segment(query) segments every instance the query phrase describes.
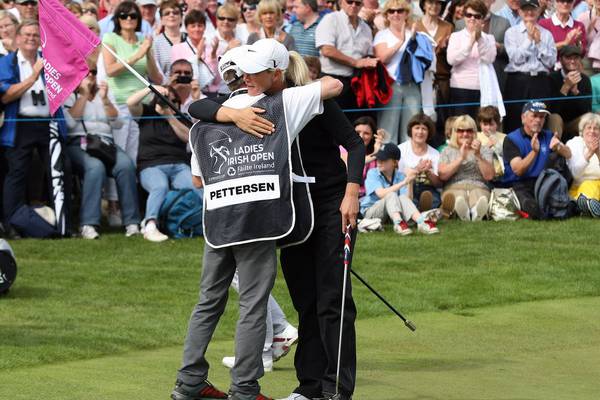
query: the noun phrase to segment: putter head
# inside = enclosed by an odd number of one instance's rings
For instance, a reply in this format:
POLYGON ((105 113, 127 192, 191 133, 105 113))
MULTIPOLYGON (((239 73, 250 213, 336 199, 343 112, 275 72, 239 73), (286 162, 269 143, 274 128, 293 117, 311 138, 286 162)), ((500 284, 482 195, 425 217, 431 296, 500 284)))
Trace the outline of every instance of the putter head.
POLYGON ((407 321, 406 319, 405 324, 411 331, 415 331, 416 329, 416 327, 412 321, 408 320, 407 321))

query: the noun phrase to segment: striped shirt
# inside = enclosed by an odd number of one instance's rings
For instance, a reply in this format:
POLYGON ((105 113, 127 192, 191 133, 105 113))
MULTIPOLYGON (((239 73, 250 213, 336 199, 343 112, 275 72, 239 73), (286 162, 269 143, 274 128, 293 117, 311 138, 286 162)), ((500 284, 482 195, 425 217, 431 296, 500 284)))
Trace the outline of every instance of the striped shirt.
MULTIPOLYGON (((136 78, 129 70, 124 70, 117 75, 108 79, 108 85, 115 98, 116 104, 125 104, 128 97, 135 92, 144 88, 146 86, 136 78)), ((120 57, 126 60, 135 54, 141 45, 144 39, 138 36, 138 41, 134 44, 128 43, 120 36, 115 33, 108 33, 103 37, 102 42, 111 46, 120 57)), ((145 55, 132 66, 139 74, 143 76, 147 75, 147 58, 145 55)))
MULTIPOLYGON (((161 34, 154 36, 153 47, 156 63, 159 69, 165 78, 166 81, 169 74, 169 69, 172 62, 171 55, 171 51, 173 44, 163 32, 161 34)), ((183 33, 181 35, 181 42, 184 42, 187 34, 183 33)))
POLYGON ((515 72, 520 72, 535 75, 540 72, 549 72, 553 67, 557 57, 557 49, 552 34, 547 30, 538 25, 536 25, 540 32, 540 42, 536 44, 530 40, 525 26, 523 22, 510 28, 506 31, 504 41, 505 48, 509 58, 509 62, 505 69, 506 73, 515 72))
POLYGON ((319 57, 319 51, 315 45, 315 33, 317 26, 321 20, 321 16, 319 16, 316 21, 311 24, 307 29, 304 28, 304 24, 297 20, 293 23, 288 34, 294 38, 297 51, 303 56, 314 56, 319 57))

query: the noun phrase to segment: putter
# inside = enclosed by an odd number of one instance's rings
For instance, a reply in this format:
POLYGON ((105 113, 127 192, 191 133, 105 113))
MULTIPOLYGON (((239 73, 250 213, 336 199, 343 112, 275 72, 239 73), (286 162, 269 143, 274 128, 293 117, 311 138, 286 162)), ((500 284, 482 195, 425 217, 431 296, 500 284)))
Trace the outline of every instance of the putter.
POLYGON ((400 313, 382 296, 372 287, 361 277, 354 270, 350 269, 350 272, 362 283, 377 297, 391 310, 398 316, 411 331, 415 331, 416 327, 412 321, 408 320, 400 313))

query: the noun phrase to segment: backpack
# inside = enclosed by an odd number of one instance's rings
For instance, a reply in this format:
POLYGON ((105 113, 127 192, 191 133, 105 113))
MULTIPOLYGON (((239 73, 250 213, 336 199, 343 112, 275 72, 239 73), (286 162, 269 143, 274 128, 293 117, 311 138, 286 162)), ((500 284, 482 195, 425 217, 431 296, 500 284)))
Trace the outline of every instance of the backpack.
POLYGON ((564 219, 574 215, 574 205, 569 196, 567 179, 555 169, 549 168, 542 171, 536 181, 534 190, 535 198, 543 219, 564 219))
POLYGON ((192 189, 185 189, 173 190, 169 191, 160 209, 158 219, 161 230, 170 237, 177 238, 189 238, 197 236, 202 236, 203 232, 202 215, 202 198, 192 189))

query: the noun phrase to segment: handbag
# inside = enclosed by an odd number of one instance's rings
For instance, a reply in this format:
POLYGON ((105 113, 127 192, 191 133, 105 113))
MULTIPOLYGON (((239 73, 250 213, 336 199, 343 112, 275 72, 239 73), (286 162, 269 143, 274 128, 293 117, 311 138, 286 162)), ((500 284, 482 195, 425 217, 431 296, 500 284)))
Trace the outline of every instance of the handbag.
POLYGON ((116 154, 117 150, 115 144, 99 135, 89 133, 83 120, 81 121, 86 135, 86 146, 85 151, 92 157, 99 159, 105 166, 107 173, 110 174, 116 162, 116 154))
POLYGON ((520 209, 520 203, 513 189, 511 188, 494 188, 491 193, 488 210, 488 216, 495 221, 510 220, 512 221, 516 220, 521 216, 518 212, 520 209))

